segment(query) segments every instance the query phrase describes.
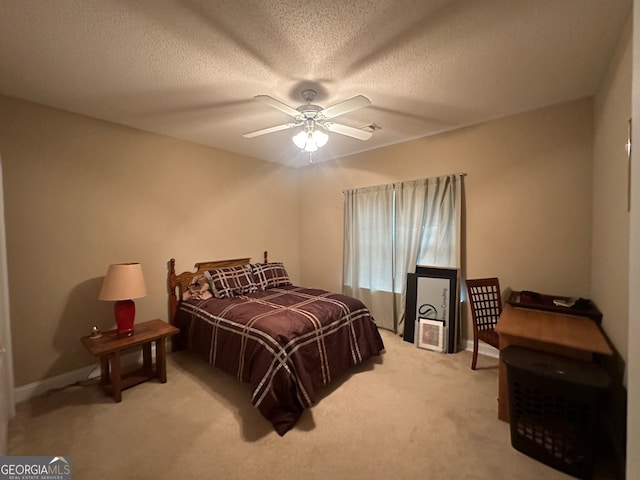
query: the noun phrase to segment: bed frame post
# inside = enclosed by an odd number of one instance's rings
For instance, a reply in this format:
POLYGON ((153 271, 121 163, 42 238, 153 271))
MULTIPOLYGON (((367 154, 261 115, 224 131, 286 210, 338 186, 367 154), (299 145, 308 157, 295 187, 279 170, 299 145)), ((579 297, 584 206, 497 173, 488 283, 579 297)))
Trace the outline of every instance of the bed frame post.
POLYGON ((264 262, 262 263, 267 264, 268 262, 268 253, 265 249, 264 254, 264 262))
POLYGON ((177 307, 178 301, 176 294, 176 284, 175 263, 175 259, 171 258, 168 263, 168 277, 167 281, 169 293, 168 311, 169 315, 169 323, 173 324, 177 307))

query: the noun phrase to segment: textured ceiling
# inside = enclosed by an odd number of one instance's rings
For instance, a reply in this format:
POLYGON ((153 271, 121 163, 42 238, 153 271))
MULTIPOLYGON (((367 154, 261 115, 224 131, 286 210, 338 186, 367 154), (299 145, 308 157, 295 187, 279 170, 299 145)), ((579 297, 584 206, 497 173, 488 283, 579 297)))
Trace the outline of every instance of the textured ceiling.
POLYGON ((631 9, 631 0, 297 0, 0 0, 0 93, 78 113, 271 161, 296 166, 308 165, 309 157, 297 150, 290 140, 295 131, 287 130, 246 140, 241 134, 289 122, 291 117, 252 98, 263 93, 294 107, 304 103, 300 91, 310 87, 319 91, 314 103, 326 107, 362 93, 373 104, 335 119, 357 129, 374 123, 381 127, 367 142, 331 133, 329 143, 314 155, 314 163, 594 94, 631 9))

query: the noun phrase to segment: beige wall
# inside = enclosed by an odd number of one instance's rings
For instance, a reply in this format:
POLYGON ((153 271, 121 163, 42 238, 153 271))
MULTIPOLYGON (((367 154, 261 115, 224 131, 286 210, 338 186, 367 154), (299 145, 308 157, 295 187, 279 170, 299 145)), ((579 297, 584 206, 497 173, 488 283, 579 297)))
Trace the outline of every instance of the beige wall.
MULTIPOLYGON (((190 269, 194 261, 251 255, 260 259, 263 248, 270 250, 270 258, 285 261, 295 281, 337 291, 341 290, 343 189, 462 172, 465 176, 466 218, 465 263, 468 277, 499 275, 503 289, 529 289, 568 295, 590 296, 591 238, 592 101, 584 99, 296 170, 112 124, 1 96, 0 151, 4 165, 6 208, 14 354, 17 387, 92 363, 77 339, 95 324, 104 329, 113 326, 111 304, 94 299, 109 262, 142 261, 150 295, 138 301, 138 318, 166 317, 165 266, 169 257, 176 257, 178 271, 190 269)), ((463 336, 469 335, 465 317, 463 336)))
MULTIPOLYGON (((583 99, 455 131, 303 168, 300 186, 301 203, 301 280, 331 290, 341 290, 342 235, 343 227, 343 190, 403 180, 437 176, 452 173, 465 173, 466 231, 465 249, 467 277, 499 276, 502 289, 526 289, 561 295, 589 296, 591 259, 591 213, 593 109, 591 99, 583 99)), ((462 335, 467 339, 469 331, 465 315, 462 335)))
POLYGON ((94 324, 105 330, 114 326, 111 302, 99 302, 96 296, 109 263, 141 261, 147 282, 148 296, 137 301, 137 320, 166 317, 166 262, 175 256, 178 271, 190 270, 196 261, 250 256, 260 262, 264 248, 270 251, 270 259, 284 260, 294 281, 298 276, 298 194, 296 170, 168 138, 5 97, 0 96, 0 152, 4 169, 4 185, 15 382, 19 386, 94 363, 78 341, 94 324))
POLYGON ((625 147, 627 139, 627 124, 631 114, 631 71, 632 67, 631 52, 632 25, 630 17, 611 62, 606 75, 601 83, 594 102, 594 157, 593 212, 592 297, 603 313, 603 327, 626 363, 628 346, 628 314, 629 238, 628 185, 629 165, 625 147))
POLYGON ((625 148, 628 136, 628 121, 631 116, 631 96, 632 64, 631 53, 632 23, 630 17, 621 35, 619 43, 596 94, 594 102, 594 148, 593 195, 592 297, 603 313, 603 327, 618 352, 613 357, 599 360, 615 380, 606 401, 605 428, 609 435, 611 445, 622 471, 625 445, 624 433, 627 409, 627 394, 622 385, 629 384, 627 367, 629 355, 629 264, 630 228, 628 206, 629 161, 625 148))
MULTIPOLYGON (((633 143, 636 147, 632 148, 632 162, 634 166, 631 172, 631 186, 632 190, 630 224, 630 260, 629 291, 633 293, 629 295, 629 338, 634 339, 628 343, 628 404, 626 474, 629 479, 640 478, 640 342, 640 297, 637 293, 640 289, 640 171, 638 167, 640 160, 640 152, 637 147, 640 143, 640 125, 634 120, 633 133, 633 143)), ((640 119, 640 34, 640 1, 634 0, 633 16, 632 53, 632 116, 636 119, 640 119)))

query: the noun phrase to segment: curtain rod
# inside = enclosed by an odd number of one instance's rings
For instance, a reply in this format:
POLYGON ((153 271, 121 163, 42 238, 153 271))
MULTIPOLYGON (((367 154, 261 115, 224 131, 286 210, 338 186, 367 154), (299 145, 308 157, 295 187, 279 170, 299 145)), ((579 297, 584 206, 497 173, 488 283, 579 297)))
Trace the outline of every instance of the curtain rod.
POLYGON ((408 180, 404 180, 385 184, 366 186, 343 190, 342 191, 343 194, 349 191, 362 189, 369 188, 374 188, 381 187, 409 182, 423 180, 428 180, 446 177, 452 176, 465 177, 467 176, 467 173, 461 173, 456 173, 448 174, 435 177, 431 177, 408 180))

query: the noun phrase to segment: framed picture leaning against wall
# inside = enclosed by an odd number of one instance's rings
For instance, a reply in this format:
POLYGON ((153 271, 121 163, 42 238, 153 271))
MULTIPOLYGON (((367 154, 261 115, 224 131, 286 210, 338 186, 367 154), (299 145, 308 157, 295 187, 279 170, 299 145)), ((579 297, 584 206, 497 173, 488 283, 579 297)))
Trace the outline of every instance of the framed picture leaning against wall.
POLYGON ((407 290, 403 339, 414 344, 419 347, 450 353, 456 353, 459 325, 459 269, 453 268, 422 266, 416 266, 416 272, 407 274, 407 290), (438 329, 435 327, 441 328, 442 345, 439 349, 433 342, 438 329))

